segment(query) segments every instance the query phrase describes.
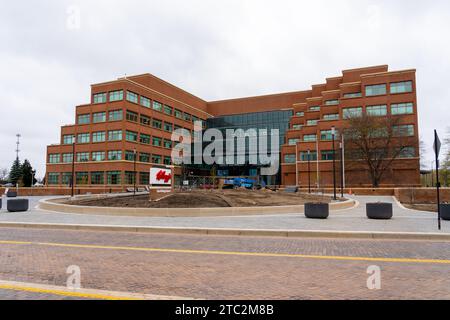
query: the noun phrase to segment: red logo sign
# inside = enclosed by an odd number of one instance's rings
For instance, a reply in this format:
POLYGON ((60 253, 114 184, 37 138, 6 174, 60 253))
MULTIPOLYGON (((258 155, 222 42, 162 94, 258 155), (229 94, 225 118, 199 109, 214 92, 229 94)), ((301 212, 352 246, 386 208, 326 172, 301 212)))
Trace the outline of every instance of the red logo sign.
POLYGON ((161 170, 157 173, 156 178, 156 180, 159 181, 164 181, 164 183, 169 183, 170 179, 171 181, 172 175, 170 173, 166 173, 166 171, 162 170, 161 170))

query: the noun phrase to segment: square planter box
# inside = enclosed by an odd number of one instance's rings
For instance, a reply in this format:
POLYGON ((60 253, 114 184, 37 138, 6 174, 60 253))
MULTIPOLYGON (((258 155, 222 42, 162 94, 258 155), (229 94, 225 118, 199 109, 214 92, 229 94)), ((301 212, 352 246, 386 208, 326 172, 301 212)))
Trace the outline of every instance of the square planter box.
POLYGON ((441 213, 441 218, 446 221, 450 221, 450 204, 442 204, 440 205, 441 213))
POLYGON ((307 218, 314 219, 327 219, 329 216, 329 204, 327 203, 306 203, 305 206, 305 215, 307 218))
POLYGON ((12 200, 8 200, 7 203, 7 210, 10 212, 24 212, 28 211, 29 207, 29 200, 27 199, 16 199, 12 200))
POLYGON ((17 192, 15 191, 8 191, 6 195, 8 198, 13 198, 17 197, 17 192))
POLYGON ((369 219, 382 220, 388 220, 392 219, 393 215, 393 207, 392 203, 367 203, 366 208, 367 216, 369 219))

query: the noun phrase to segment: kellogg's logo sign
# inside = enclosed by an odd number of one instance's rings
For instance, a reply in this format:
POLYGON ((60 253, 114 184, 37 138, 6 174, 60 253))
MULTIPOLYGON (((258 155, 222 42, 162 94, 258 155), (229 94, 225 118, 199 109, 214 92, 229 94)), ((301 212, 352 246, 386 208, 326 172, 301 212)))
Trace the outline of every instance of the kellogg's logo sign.
POLYGON ((150 169, 150 184, 153 185, 171 185, 172 183, 172 173, 170 169, 154 168, 150 169))

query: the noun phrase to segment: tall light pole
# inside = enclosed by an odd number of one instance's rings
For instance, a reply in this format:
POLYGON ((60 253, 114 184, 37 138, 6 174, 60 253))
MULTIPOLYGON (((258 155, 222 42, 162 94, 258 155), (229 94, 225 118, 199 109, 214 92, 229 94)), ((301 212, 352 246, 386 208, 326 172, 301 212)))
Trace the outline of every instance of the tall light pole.
POLYGON ((76 146, 75 140, 75 136, 72 138, 74 139, 72 145, 72 167, 71 184, 71 195, 72 199, 74 197, 74 193, 75 177, 75 144, 76 146))
POLYGON ((310 195, 311 193, 311 179, 310 175, 311 171, 310 166, 310 158, 311 152, 308 148, 308 153, 307 151, 308 157, 308 191, 310 195))
POLYGON ((343 160, 344 156, 343 149, 343 144, 344 143, 340 142, 340 182, 341 194, 341 198, 345 197, 344 196, 344 184, 343 171, 344 173, 343 160))
POLYGON ((335 138, 336 130, 334 126, 332 128, 332 138, 333 156, 333 184, 334 196, 334 200, 337 200, 336 183, 336 173, 335 148, 335 138))
POLYGON ((134 175, 133 184, 134 182, 133 196, 137 195, 136 194, 136 179, 137 181, 136 173, 137 175, 136 168, 137 157, 137 153, 136 149, 133 150, 134 156, 134 175))
POLYGON ((298 179, 299 181, 298 172, 298 143, 296 143, 295 149, 296 157, 295 155, 296 169, 296 184, 295 184, 297 188, 299 186, 298 179))

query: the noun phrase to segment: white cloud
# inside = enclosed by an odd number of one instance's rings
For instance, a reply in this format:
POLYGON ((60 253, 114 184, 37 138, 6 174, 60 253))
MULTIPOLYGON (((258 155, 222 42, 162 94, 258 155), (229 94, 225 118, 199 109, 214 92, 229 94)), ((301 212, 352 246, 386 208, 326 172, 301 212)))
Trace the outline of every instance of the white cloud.
POLYGON ((444 133, 449 121, 447 101, 450 101, 450 93, 446 85, 446 77, 450 70, 450 46, 445 39, 450 30, 450 4, 446 1, 434 1, 425 3, 421 1, 260 1, 253 0, 209 1, 194 0, 152 1, 84 0, 60 1, 42 0, 32 8, 24 0, 3 4, 0 14, 0 95, 2 99, 0 110, 1 125, 0 130, 0 167, 9 167, 14 157, 15 133, 22 132, 22 158, 29 158, 43 176, 45 168, 45 146, 58 141, 60 126, 74 121, 74 107, 89 100, 90 84, 113 79, 123 75, 150 72, 207 100, 213 100, 287 91, 309 89, 311 84, 323 82, 326 77, 339 75, 342 69, 388 63, 392 69, 417 68, 417 76, 421 134, 430 149, 432 144, 432 128, 444 133), (80 9, 80 28, 67 28, 69 16, 67 12, 70 5, 80 9))

